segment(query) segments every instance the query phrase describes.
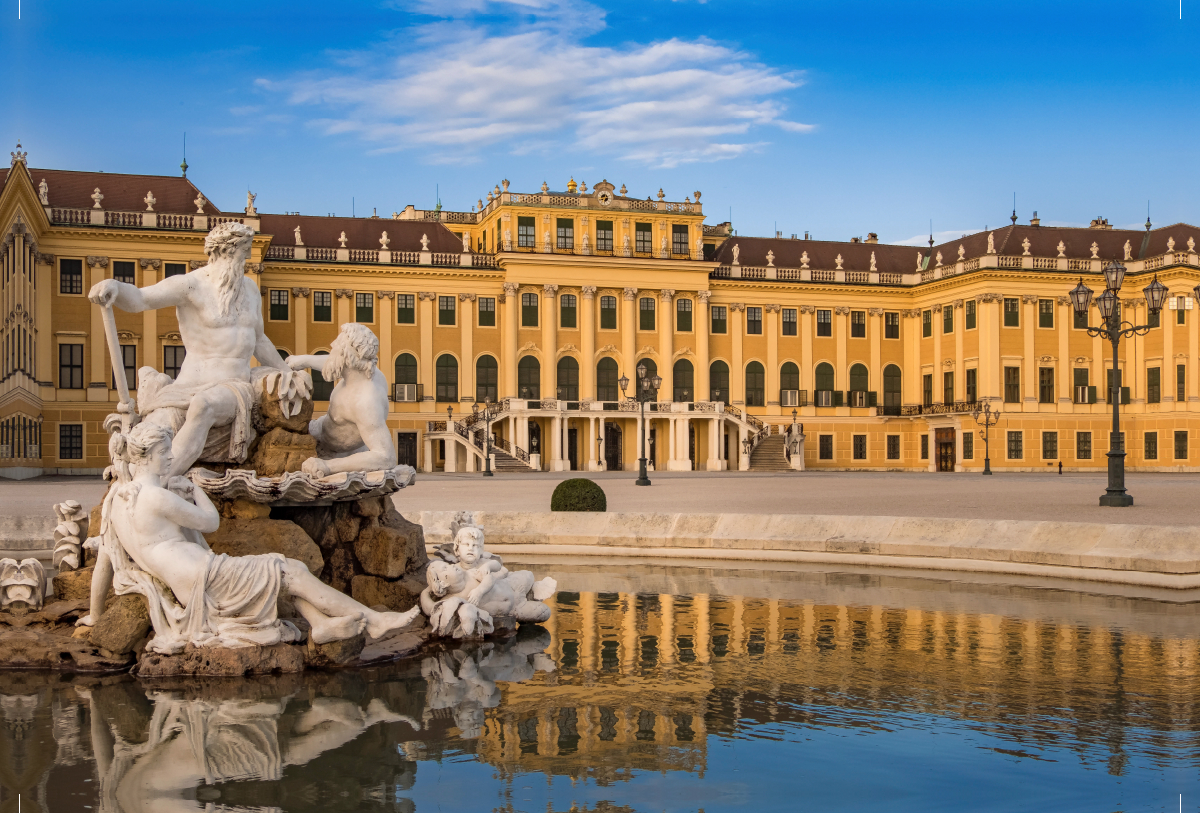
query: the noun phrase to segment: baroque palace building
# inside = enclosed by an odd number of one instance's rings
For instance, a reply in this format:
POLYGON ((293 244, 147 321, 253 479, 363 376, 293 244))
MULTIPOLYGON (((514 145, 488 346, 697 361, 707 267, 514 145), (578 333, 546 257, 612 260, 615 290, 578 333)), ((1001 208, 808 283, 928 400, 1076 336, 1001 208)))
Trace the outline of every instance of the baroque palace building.
MULTIPOLYGON (((203 265, 205 233, 219 223, 237 219, 257 232, 247 269, 261 288, 266 333, 283 353, 326 353, 342 322, 357 321, 377 332, 401 461, 425 470, 472 471, 482 467, 482 424, 472 410, 492 402, 493 451, 501 471, 636 469, 640 412, 632 401, 639 365, 662 383, 647 409, 648 457, 659 471, 786 468, 783 432, 795 422, 805 425, 804 463, 811 468, 957 471, 982 469, 985 445, 971 412, 985 402, 1003 414, 988 438, 992 467, 1013 470, 1104 468, 1109 444, 1111 347, 1085 330, 1100 321, 1095 305, 1083 322, 1075 317, 1066 294, 1081 278, 1099 294, 1104 264, 1117 259, 1127 266, 1122 317, 1138 325, 1150 321, 1141 290, 1155 275, 1171 290, 1168 305, 1147 335, 1123 341, 1119 360, 1128 466, 1140 470, 1200 469, 1200 377, 1200 311, 1193 313, 1200 268, 1193 225, 1122 231, 1097 218, 1088 229, 1013 224, 928 248, 879 244, 874 234, 845 242, 736 236, 728 223, 706 226, 699 191, 673 203, 662 193, 641 199, 606 181, 519 193, 497 185, 469 213, 408 208, 389 217, 346 218, 257 213, 251 198, 243 212, 222 212, 185 177, 30 169, 20 145, 0 178, 0 310, 4 314, 0 401, 0 476, 100 472, 109 460, 102 422, 118 399, 99 312, 85 297, 92 284, 110 277, 143 287, 203 265)), ((132 390, 142 365, 173 374, 185 355, 172 311, 116 312, 123 367, 132 390)), ((331 385, 315 381, 318 413, 331 385)))

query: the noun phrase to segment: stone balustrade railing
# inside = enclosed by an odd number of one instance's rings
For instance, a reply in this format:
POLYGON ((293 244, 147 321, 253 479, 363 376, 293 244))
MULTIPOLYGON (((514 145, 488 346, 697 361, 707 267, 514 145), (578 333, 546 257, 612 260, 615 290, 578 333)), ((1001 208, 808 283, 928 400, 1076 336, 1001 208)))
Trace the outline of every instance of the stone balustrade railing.
POLYGON ((476 212, 466 212, 442 210, 423 210, 410 207, 395 215, 395 219, 467 224, 479 224, 500 205, 516 205, 558 208, 593 209, 599 212, 610 211, 651 212, 698 215, 703 213, 702 204, 698 201, 675 202, 662 200, 643 200, 615 197, 605 206, 588 193, 580 194, 521 193, 504 191, 484 204, 483 208, 476 212))
POLYGON ((219 215, 162 213, 150 211, 123 211, 98 208, 76 208, 44 206, 51 223, 58 225, 81 226, 101 226, 123 228, 208 231, 221 223, 232 222, 244 223, 258 232, 260 228, 260 219, 255 217, 219 215))

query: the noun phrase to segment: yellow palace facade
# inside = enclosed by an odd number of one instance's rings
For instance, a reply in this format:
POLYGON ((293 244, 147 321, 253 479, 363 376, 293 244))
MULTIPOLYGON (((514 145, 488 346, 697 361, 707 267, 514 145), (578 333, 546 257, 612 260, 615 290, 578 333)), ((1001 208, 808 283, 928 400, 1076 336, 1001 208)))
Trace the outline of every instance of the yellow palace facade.
MULTIPOLYGON (((500 470, 633 470, 637 465, 641 408, 632 401, 640 365, 661 384, 645 406, 648 457, 656 470, 705 471, 788 468, 782 431, 803 423, 806 468, 961 471, 982 469, 986 451, 972 410, 985 403, 1002 414, 988 436, 991 465, 998 470, 1103 469, 1109 444, 1111 347, 1085 330, 1099 321, 1094 304, 1086 321, 1074 317, 1067 295, 1081 277, 1099 294, 1104 264, 1117 259, 1129 269, 1121 296, 1123 319, 1153 326, 1146 335, 1123 341, 1119 356, 1127 465, 1136 470, 1200 469, 1200 369, 1200 315, 1193 290, 1200 282, 1199 229, 1186 225, 1120 231, 1099 218, 1088 228, 1043 228, 1036 219, 926 248, 880 244, 873 235, 844 242, 735 236, 728 223, 706 225, 699 191, 670 202, 662 191, 643 199, 606 181, 519 193, 498 184, 468 212, 407 209, 387 217, 344 218, 258 213, 250 199, 242 212, 219 211, 187 178, 31 169, 19 147, 0 179, 0 310, 4 315, 0 400, 0 476, 99 472, 108 462, 102 420, 116 405, 115 383, 98 311, 85 297, 92 284, 109 277, 145 286, 204 264, 204 234, 220 222, 237 219, 257 231, 248 271, 261 288, 266 333, 283 353, 325 353, 343 322, 365 323, 380 336, 380 366, 391 384, 391 418, 401 459, 423 470, 473 471, 483 466, 483 423, 472 412, 491 402, 491 451, 500 470), (1151 321, 1140 290, 1155 276, 1171 290, 1167 308, 1151 321)), ((173 312, 117 313, 123 368, 132 387, 140 366, 175 372, 185 356, 173 312)), ((317 411, 330 385, 317 381, 317 411)))

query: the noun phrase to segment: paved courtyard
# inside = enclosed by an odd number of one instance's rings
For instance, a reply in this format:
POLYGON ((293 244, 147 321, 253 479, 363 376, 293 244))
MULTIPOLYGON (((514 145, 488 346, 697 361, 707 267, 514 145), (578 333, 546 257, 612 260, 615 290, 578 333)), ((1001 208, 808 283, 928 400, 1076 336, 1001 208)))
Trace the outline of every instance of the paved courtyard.
MULTIPOLYGON (((1000 473, 987 477, 974 473, 809 472, 801 473, 651 473, 652 487, 635 487, 633 472, 590 473, 605 488, 610 512, 792 513, 1113 522, 1164 525, 1200 525, 1200 474, 1133 473, 1126 481, 1136 505, 1126 509, 1101 508, 1096 503, 1106 484, 1106 473, 1000 473)), ((486 478, 477 473, 419 474, 414 486, 399 493, 395 501, 400 510, 549 510, 551 492, 560 480, 580 473, 509 474, 486 478)), ((92 506, 102 497, 104 486, 98 478, 45 477, 26 481, 0 481, 0 516, 49 514, 53 503, 70 497, 92 506)))

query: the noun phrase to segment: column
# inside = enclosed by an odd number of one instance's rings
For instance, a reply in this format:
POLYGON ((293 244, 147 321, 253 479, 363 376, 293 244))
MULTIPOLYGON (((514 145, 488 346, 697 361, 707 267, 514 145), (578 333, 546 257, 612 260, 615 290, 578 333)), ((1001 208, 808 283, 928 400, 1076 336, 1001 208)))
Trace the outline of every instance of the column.
POLYGON ((1160 313, 1160 322, 1163 332, 1162 355, 1163 359, 1160 377, 1162 401, 1172 405, 1164 408, 1173 410, 1177 408, 1174 403, 1176 399, 1176 365, 1178 360, 1174 356, 1174 339, 1176 312, 1164 308, 1160 313))
MULTIPOLYGON (((160 371, 162 370, 162 360, 159 349, 156 310, 148 310, 142 312, 142 338, 141 357, 139 361, 139 367, 145 365, 151 366, 160 371)), ((161 267, 161 259, 140 258, 138 263, 142 271, 141 286, 148 287, 159 282, 158 273, 161 267)), ((294 352, 304 353, 305 349, 298 349, 294 352)))
POLYGON ((815 399, 813 393, 815 388, 813 354, 813 340, 814 336, 813 317, 815 306, 809 305, 799 305, 800 323, 799 329, 801 342, 800 387, 809 391, 809 405, 801 410, 804 415, 815 415, 815 408, 811 405, 815 399))
POLYGON ((746 305, 742 303, 730 303, 729 308, 729 321, 728 325, 732 341, 732 357, 730 367, 730 404, 745 407, 745 378, 743 354, 743 342, 744 338, 743 315, 746 305))
POLYGON ((709 340, 709 332, 711 328, 711 316, 709 310, 710 291, 705 291, 697 291, 693 327, 697 361, 694 375, 695 387, 695 401, 708 401, 711 397, 711 388, 709 374, 710 359, 709 340))
POLYGON ((1035 329, 1037 317, 1037 295, 1021 295, 1022 307, 1021 315, 1023 339, 1024 339, 1022 368, 1023 376, 1023 402, 1022 409, 1026 411, 1038 411, 1038 361, 1035 349, 1035 329))
MULTIPOLYGON (((518 333, 520 318, 520 304, 517 283, 507 282, 503 284, 503 293, 499 297, 503 307, 502 357, 499 364, 502 384, 500 397, 516 397, 518 393, 517 388, 517 359, 518 333)), ((510 435, 510 440, 515 436, 510 435)))
MULTIPOLYGON (((292 299, 291 316, 293 320, 294 334, 292 354, 308 354, 307 331, 307 324, 309 319, 308 300, 312 290, 308 288, 294 287, 291 290, 292 299)), ((381 332, 380 367, 386 371, 384 364, 390 364, 390 330, 381 332), (385 355, 383 349, 383 333, 387 333, 389 341, 387 354, 385 355)))
POLYGON ((1071 413, 1073 397, 1072 363, 1070 356, 1070 332, 1072 324, 1072 310, 1070 298, 1066 296, 1056 297, 1055 325, 1058 341, 1056 379, 1058 411, 1071 413))
POLYGON ((981 342, 986 338, 988 350, 986 359, 981 348, 980 354, 981 366, 986 362, 986 366, 982 374, 986 383, 986 397, 996 400, 1002 400, 1003 395, 1002 362, 1000 355, 1000 335, 1002 316, 1002 295, 991 293, 976 298, 979 303, 980 335, 981 342))
MULTIPOLYGON (((1101 337, 1097 336, 1092 338, 1092 362, 1091 383, 1096 386, 1097 402, 1101 404, 1109 404, 1110 396, 1107 386, 1107 370, 1111 368, 1111 363, 1106 361, 1105 355, 1108 344, 1101 337)), ((1097 319, 1098 317, 1098 308, 1093 300, 1092 308, 1097 309, 1097 319)))
POLYGON ((764 308, 765 314, 765 323, 764 328, 767 340, 767 354, 765 376, 766 400, 768 407, 767 414, 776 415, 781 415, 780 396, 779 355, 778 350, 780 329, 779 324, 781 304, 765 304, 764 308), (773 403, 774 407, 770 408, 773 403))
MULTIPOLYGON (((389 396, 391 388, 390 384, 394 384, 395 366, 392 360, 392 326, 395 321, 395 291, 376 291, 377 309, 376 318, 378 327, 379 347, 378 366, 389 384, 389 396)), ((307 312, 302 304, 292 311, 292 316, 295 321, 298 336, 306 330, 307 312)), ((305 353, 304 348, 294 352, 305 353)))
POLYGON ((709 471, 717 471, 721 470, 720 449, 720 420, 714 416, 706 421, 708 429, 708 443, 707 458, 705 464, 705 469, 709 471))
POLYGON ((596 369, 596 286, 583 286, 581 290, 580 313, 581 343, 580 375, 579 382, 581 399, 593 399, 596 395, 595 373, 596 369))
POLYGON ((588 417, 587 448, 586 454, 580 455, 581 468, 590 471, 596 471, 597 454, 596 429, 596 419, 593 417, 588 417))
MULTIPOLYGON (((90 367, 86 383, 87 401, 107 401, 109 397, 108 391, 111 385, 113 373, 113 366, 117 361, 109 362, 101 308, 97 307, 89 307, 90 321, 90 367)), ((85 287, 85 293, 93 285, 97 284, 107 278, 108 257, 98 256, 87 256, 86 261, 91 270, 91 284, 85 287)), ((21 256, 18 251, 15 256, 21 256)))
POLYGON ((638 288, 628 287, 623 289, 623 308, 621 330, 621 345, 622 355, 618 374, 628 377, 632 384, 636 385, 637 378, 636 367, 637 360, 636 353, 636 342, 638 326, 636 304, 638 288))
MULTIPOLYGON (((56 352, 54 338, 46 326, 35 342, 35 370, 37 379, 49 385, 44 387, 38 386, 44 400, 54 399, 53 389, 57 384, 57 372, 54 365, 56 352)), ((52 304, 55 257, 51 255, 41 254, 35 267, 38 294, 36 308, 37 325, 49 326, 52 324, 52 304)), ((155 347, 157 340, 153 321, 149 321, 152 330, 147 331, 143 328, 143 342, 153 342, 148 346, 155 347)), ((143 363, 156 366, 154 356, 145 356, 143 363)), ((147 310, 143 318, 155 312, 147 310)), ((46 441, 43 437, 43 448, 46 441)))
POLYGON ((557 399, 557 329, 559 318, 557 303, 557 291, 559 286, 554 284, 544 284, 543 289, 543 311, 541 315, 543 359, 540 378, 541 384, 541 398, 546 399, 557 399))
POLYGON ((870 357, 869 386, 870 390, 877 393, 877 402, 881 407, 883 404, 882 349, 883 325, 882 327, 883 308, 868 308, 868 334, 870 342, 870 357))
POLYGON ((554 471, 560 471, 564 470, 563 461, 563 419, 561 415, 556 414, 551 421, 551 428, 550 461, 549 470, 554 471))
MULTIPOLYGON (((335 323, 339 329, 342 324, 355 321, 351 316, 352 312, 352 302, 354 295, 354 291, 349 289, 335 289, 336 308, 335 323)), ((430 330, 432 330, 432 321, 429 321, 430 330)), ((434 294, 426 294, 431 298, 434 294)))
MULTIPOLYGON (((835 373, 835 389, 849 390, 848 370, 848 353, 847 346, 848 336, 849 306, 835 306, 834 311, 835 316, 834 323, 834 328, 836 348, 835 373)), ((849 406, 847 401, 844 406, 849 406)))
POLYGON ((1187 395, 1189 403, 1200 400, 1200 309, 1196 309, 1192 316, 1187 318, 1189 341, 1189 355, 1187 367, 1187 395))
POLYGON ((473 349, 473 334, 475 322, 473 303, 478 299, 476 293, 458 293, 459 305, 458 323, 461 339, 461 348, 459 377, 460 381, 460 397, 474 398, 476 394, 475 379, 475 365, 473 349))
MULTIPOLYGON (((596 441, 595 446, 596 454, 597 458, 595 471, 606 471, 606 458, 604 454, 605 451, 603 443, 596 441)), ((601 440, 605 438, 605 418, 602 413, 597 420, 597 438, 601 440)))
MULTIPOLYGON (((965 401, 966 397, 965 385, 966 381, 966 372, 964 366, 964 345, 966 329, 965 322, 964 301, 960 299, 953 302, 955 325, 955 367, 954 395, 956 401, 965 401)), ((961 459, 961 442, 956 444, 961 459)))
POLYGON ((906 328, 904 355, 906 368, 902 376, 903 398, 903 405, 915 405, 921 403, 921 381, 922 371, 920 354, 921 338, 921 309, 906 309, 901 311, 902 321, 906 328))
POLYGON ((659 369, 659 374, 662 380, 659 396, 659 401, 673 401, 673 359, 674 309, 674 299, 675 291, 671 289, 661 289, 659 295, 660 311, 658 323, 660 364, 659 369))
MULTIPOLYGON (((1126 357, 1122 377, 1122 385, 1130 388, 1130 403, 1140 402, 1144 403, 1145 396, 1144 381, 1144 367, 1140 363, 1142 338, 1136 336, 1124 340, 1126 357)), ((1145 323, 1142 317, 1137 316, 1139 300, 1131 298, 1122 301, 1122 319, 1136 325, 1145 323)), ((1126 438, 1126 452, 1130 450, 1129 440, 1132 435, 1127 427, 1122 430, 1126 438)))
POLYGON ((424 400, 420 406, 421 411, 436 411, 435 401, 436 393, 435 361, 433 355, 433 339, 434 319, 433 304, 436 294, 431 292, 418 292, 418 313, 417 318, 420 335, 420 357, 418 364, 424 400))
POLYGON ((677 459, 676 447, 677 433, 676 429, 677 421, 673 418, 667 418, 664 423, 664 427, 668 436, 668 450, 666 470, 674 470, 677 459))
MULTIPOLYGON (((936 304, 931 307, 932 315, 933 361, 933 389, 934 401, 939 403, 944 402, 944 390, 942 377, 946 369, 943 364, 942 345, 943 326, 942 319, 943 305, 936 304)), ((931 437, 930 463, 934 463, 933 442, 931 437)))

